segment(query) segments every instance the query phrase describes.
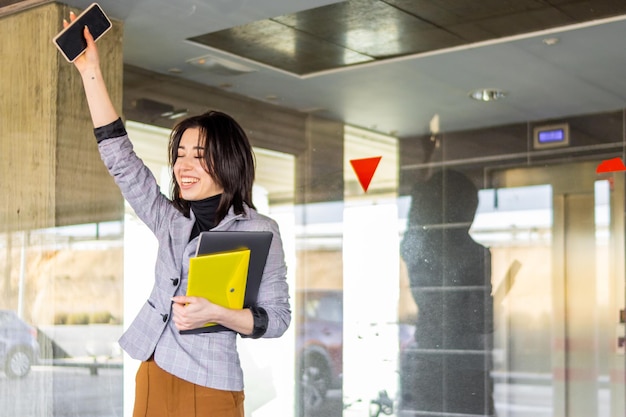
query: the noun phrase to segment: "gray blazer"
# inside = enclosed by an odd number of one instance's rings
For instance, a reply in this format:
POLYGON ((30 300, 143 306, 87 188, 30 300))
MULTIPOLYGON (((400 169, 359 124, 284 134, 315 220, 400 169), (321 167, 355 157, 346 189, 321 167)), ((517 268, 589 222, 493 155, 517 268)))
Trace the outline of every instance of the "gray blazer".
MULTIPOLYGON (((102 159, 126 199, 141 220, 152 230, 158 241, 158 253, 154 275, 154 285, 150 294, 137 316, 119 340, 119 344, 133 359, 146 360, 153 354, 156 362, 165 371, 196 384, 222 390, 243 391, 243 375, 236 346, 236 332, 224 332, 180 335, 172 320, 171 296, 186 294, 189 257, 194 256, 198 238, 188 241, 195 219, 193 211, 188 219, 174 207, 169 199, 162 194, 152 173, 136 155, 128 135, 101 140, 98 145, 102 159)), ((278 226, 273 220, 246 206, 246 214, 236 216, 232 210, 214 230, 272 231, 274 235, 259 291, 258 305, 266 310, 269 318, 267 330, 263 337, 280 337, 290 325, 291 316, 283 248, 278 226)))

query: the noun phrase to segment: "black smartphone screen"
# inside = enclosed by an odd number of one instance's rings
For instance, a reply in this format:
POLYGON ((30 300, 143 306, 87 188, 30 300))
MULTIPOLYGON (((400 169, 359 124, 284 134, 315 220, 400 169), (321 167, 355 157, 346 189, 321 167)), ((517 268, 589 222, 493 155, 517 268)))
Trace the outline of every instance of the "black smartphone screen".
POLYGON ((95 41, 104 34, 107 30, 111 28, 111 22, 98 5, 94 3, 76 18, 73 22, 54 38, 55 42, 68 61, 72 62, 86 49, 87 45, 83 33, 84 27, 87 26, 95 41))

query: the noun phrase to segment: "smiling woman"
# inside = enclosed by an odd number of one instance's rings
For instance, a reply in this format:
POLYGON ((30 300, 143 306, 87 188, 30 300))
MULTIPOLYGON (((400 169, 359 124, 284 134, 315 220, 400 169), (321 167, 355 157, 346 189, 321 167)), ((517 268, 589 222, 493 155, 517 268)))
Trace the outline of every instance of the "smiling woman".
MULTIPOLYGON (((174 128, 170 137, 169 150, 173 184, 172 200, 163 195, 152 172, 134 152, 124 125, 111 102, 100 66, 98 51, 89 30, 85 26, 86 52, 73 62, 82 78, 101 158, 130 206, 157 238, 159 248, 153 290, 135 319, 120 339, 120 345, 132 358, 142 361, 137 373, 134 417, 153 415, 167 408, 169 417, 201 415, 244 416, 243 374, 236 343, 237 334, 247 338, 280 337, 286 331, 291 319, 284 253, 277 222, 257 212, 252 201, 252 188, 254 180, 254 159, 251 146, 245 132, 233 118, 221 112, 211 111, 185 119, 174 128), (204 298, 186 296, 190 256, 194 256, 199 234, 212 230, 237 231, 271 231, 273 238, 255 304, 237 310, 223 307, 204 298), (189 334, 183 331, 199 328, 210 322, 224 326, 225 331, 206 334, 189 334)), ((70 21, 77 17, 70 12, 70 21)))
POLYGON ((184 132, 178 145, 173 170, 175 187, 179 187, 179 193, 174 194, 180 196, 181 200, 192 201, 200 200, 215 196, 223 192, 223 188, 209 173, 209 166, 204 158, 206 154, 205 149, 206 140, 201 139, 199 128, 189 128, 184 132))
POLYGON ((169 146, 170 164, 173 168, 172 173, 173 189, 172 193, 174 205, 184 213, 188 213, 191 205, 195 202, 221 194, 222 197, 217 208, 217 221, 221 220, 232 205, 236 214, 243 214, 243 203, 255 209, 252 203, 252 190, 255 174, 254 158, 251 146, 244 131, 234 119, 225 113, 214 111, 210 111, 201 115, 190 117, 177 124, 172 132, 169 146))

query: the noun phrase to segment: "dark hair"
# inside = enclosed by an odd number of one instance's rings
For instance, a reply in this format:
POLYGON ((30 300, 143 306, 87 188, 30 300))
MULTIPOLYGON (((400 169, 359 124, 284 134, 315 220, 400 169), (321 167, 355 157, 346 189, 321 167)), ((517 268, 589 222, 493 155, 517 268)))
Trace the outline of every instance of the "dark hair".
POLYGON ((176 180, 173 170, 174 165, 178 157, 178 148, 184 132, 191 128, 198 128, 200 132, 199 139, 199 144, 205 148, 204 157, 204 166, 208 173, 224 190, 216 214, 216 224, 220 222, 226 215, 232 205, 235 214, 242 214, 244 210, 244 203, 250 207, 255 208, 252 201, 252 189, 255 176, 255 161, 251 145, 245 132, 237 122, 230 116, 224 113, 216 111, 209 111, 203 114, 184 119, 175 126, 170 135, 169 146, 169 162, 172 173, 173 184, 172 189, 172 201, 175 207, 189 218, 190 204, 181 197, 180 187, 176 180))

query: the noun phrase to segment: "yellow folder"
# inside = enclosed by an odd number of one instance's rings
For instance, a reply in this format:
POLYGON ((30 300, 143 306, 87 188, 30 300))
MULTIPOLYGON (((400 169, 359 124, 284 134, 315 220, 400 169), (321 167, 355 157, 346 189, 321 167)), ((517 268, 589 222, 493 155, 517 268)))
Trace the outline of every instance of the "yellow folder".
MULTIPOLYGON (((238 250, 208 254, 190 258, 187 291, 187 296, 197 296, 205 298, 214 303, 232 309, 243 309, 250 256, 250 249, 243 248, 238 250)), ((207 323, 204 327, 213 326, 217 323, 207 323)))

